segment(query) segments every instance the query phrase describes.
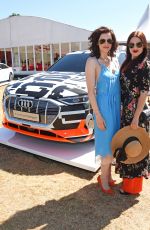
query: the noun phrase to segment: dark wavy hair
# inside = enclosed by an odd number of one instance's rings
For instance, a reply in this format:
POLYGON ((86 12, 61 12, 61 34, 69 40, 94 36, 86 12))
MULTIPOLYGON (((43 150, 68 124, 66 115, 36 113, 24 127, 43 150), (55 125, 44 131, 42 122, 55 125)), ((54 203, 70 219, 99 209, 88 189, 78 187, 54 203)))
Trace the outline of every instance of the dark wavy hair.
POLYGON ((91 56, 94 57, 99 58, 100 56, 100 52, 98 44, 98 42, 100 35, 106 33, 110 33, 112 37, 113 42, 112 45, 110 52, 109 50, 109 55, 112 57, 114 57, 114 54, 117 48, 118 44, 117 40, 116 42, 116 37, 112 29, 111 29, 107 27, 101 26, 103 27, 100 27, 93 31, 89 38, 88 39, 90 44, 89 48, 91 52, 91 56))
POLYGON ((127 40, 126 58, 121 67, 120 71, 122 72, 127 71, 125 70, 129 67, 131 67, 137 63, 139 63, 143 61, 147 55, 147 41, 145 36, 143 32, 139 31, 136 31, 132 32, 129 36, 127 40), (141 41, 143 45, 143 52, 136 58, 132 60, 131 58, 131 54, 128 46, 132 37, 138 37, 141 41))

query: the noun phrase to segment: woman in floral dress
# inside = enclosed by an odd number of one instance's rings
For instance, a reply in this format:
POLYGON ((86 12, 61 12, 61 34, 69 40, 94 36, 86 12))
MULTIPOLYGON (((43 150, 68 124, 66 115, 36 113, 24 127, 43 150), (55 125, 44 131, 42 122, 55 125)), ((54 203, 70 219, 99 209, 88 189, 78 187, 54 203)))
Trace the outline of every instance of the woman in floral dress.
MULTIPOLYGON (((127 41, 127 53, 126 58, 120 69, 121 77, 120 75, 121 91, 121 127, 130 125, 132 129, 136 129, 142 125, 139 120, 140 115, 143 110, 146 100, 150 85, 150 62, 147 57, 147 42, 144 34, 139 31, 135 31, 130 34, 127 41)), ((121 178, 127 178, 132 179, 136 177, 143 177, 148 178, 149 169, 150 163, 149 157, 149 153, 147 153, 147 156, 141 161, 135 164, 124 164, 120 162, 116 169, 117 172, 119 172, 121 178)), ((129 194, 121 189, 120 189, 120 194, 129 194)))

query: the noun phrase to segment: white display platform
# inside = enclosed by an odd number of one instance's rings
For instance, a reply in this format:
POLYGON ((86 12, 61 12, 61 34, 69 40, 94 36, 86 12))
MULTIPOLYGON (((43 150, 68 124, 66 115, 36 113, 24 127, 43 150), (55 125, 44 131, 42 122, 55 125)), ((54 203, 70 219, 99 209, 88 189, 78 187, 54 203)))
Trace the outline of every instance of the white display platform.
POLYGON ((0 82, 0 87, 5 85, 9 84, 9 82, 0 82))
POLYGON ((40 139, 28 136, 14 132, 5 128, 0 128, 0 143, 9 146, 34 154, 51 159, 57 161, 77 167, 94 172, 95 172, 99 169, 100 165, 100 160, 95 161, 94 142, 94 141, 87 142, 83 143, 74 144, 66 143, 62 143, 45 140, 40 139))

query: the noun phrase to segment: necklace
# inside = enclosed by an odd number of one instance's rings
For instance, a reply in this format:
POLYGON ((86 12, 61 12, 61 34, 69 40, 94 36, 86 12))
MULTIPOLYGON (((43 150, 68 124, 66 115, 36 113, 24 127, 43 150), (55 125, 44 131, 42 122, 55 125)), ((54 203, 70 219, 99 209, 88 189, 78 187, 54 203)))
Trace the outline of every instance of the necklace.
POLYGON ((100 57, 100 60, 104 62, 104 64, 108 65, 110 60, 107 56, 107 58, 104 58, 100 57))

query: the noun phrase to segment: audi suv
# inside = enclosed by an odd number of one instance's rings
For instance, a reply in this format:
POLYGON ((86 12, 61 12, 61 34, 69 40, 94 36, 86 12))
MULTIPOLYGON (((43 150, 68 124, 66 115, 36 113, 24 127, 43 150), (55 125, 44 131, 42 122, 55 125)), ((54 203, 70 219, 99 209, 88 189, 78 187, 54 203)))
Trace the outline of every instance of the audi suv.
POLYGON ((31 75, 17 81, 10 83, 5 89, 3 97, 3 112, 4 110, 3 126, 7 128, 23 134, 49 140, 72 143, 83 142, 93 139, 93 129, 87 125, 92 119, 92 115, 89 119, 89 112, 91 115, 91 111, 88 98, 85 77, 85 65, 86 61, 89 56, 89 51, 79 51, 70 53, 59 60, 45 72, 43 72, 33 75, 31 75))

